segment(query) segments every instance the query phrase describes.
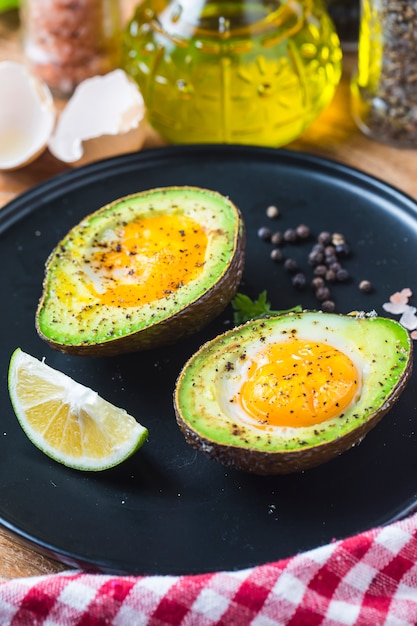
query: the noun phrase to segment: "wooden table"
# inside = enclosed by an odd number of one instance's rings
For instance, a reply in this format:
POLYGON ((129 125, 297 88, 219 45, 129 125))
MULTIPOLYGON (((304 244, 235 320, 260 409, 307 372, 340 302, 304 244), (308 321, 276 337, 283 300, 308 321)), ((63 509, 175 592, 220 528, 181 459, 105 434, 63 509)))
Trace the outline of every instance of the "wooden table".
MULTIPOLYGON (((349 110, 349 82, 352 71, 355 66, 355 54, 345 54, 344 65, 344 75, 333 102, 328 108, 300 139, 292 143, 288 148, 320 155, 359 168, 392 184, 417 199, 417 151, 398 149, 372 141, 360 133, 353 122, 349 110)), ((0 529, 0 577, 8 578, 58 572, 68 567, 41 555, 31 548, 22 544, 20 540, 4 529, 0 529)), ((12 172, 0 172, 0 208, 26 189, 69 169, 46 151, 38 160, 25 168, 12 172)), ((0 15, 0 60, 22 60, 19 39, 19 22, 17 13, 13 11, 0 15)), ((164 144, 161 139, 149 129, 144 149, 164 144)))

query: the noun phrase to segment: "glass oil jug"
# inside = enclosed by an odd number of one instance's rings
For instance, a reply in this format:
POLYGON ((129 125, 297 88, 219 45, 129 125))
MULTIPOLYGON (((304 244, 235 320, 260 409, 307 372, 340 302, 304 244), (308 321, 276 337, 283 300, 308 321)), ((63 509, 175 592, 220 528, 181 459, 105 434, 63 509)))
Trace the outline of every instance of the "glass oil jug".
POLYGON ((150 123, 167 140, 174 143, 235 143, 279 147, 297 138, 330 102, 341 75, 342 53, 338 36, 322 0, 144 0, 138 7, 124 34, 122 44, 122 65, 139 86, 144 98, 150 123))

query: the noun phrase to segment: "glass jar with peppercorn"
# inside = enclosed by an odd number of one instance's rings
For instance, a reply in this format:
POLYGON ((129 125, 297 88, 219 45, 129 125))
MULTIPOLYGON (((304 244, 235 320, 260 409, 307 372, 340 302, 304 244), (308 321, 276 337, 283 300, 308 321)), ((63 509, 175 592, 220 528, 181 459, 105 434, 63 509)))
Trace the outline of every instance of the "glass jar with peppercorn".
POLYGON ((33 74, 47 83, 55 94, 61 96, 69 96, 80 82, 95 75, 104 74, 114 69, 119 64, 120 28, 119 0, 42 0, 21 0, 20 7, 23 46, 26 59, 33 74))
POLYGON ((417 147, 417 4, 408 0, 361 0, 361 14, 358 59, 358 67, 351 84, 351 105, 353 117, 361 130, 370 137, 400 147, 417 147))

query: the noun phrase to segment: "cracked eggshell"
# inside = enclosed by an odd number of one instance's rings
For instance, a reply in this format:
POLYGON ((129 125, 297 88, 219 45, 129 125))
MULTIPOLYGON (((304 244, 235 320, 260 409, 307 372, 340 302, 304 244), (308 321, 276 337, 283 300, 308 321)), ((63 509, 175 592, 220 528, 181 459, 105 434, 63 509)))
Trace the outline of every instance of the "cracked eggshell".
POLYGON ((48 145, 50 152, 58 159, 74 166, 137 150, 142 147, 145 137, 145 107, 143 98, 137 86, 123 70, 116 70, 103 76, 97 76, 85 80, 79 85, 63 110, 48 145))
POLYGON ((46 148, 54 126, 56 115, 52 95, 46 84, 31 75, 24 65, 13 61, 2 61, 0 67, 0 170, 11 170, 20 168, 28 164, 38 157, 46 148))

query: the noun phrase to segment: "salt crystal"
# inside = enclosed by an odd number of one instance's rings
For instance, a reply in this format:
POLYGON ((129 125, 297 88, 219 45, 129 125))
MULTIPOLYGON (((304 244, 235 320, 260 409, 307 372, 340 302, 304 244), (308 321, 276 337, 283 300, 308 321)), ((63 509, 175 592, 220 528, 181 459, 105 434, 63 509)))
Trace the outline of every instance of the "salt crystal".
POLYGON ((417 329, 417 317, 415 314, 417 310, 416 307, 409 306, 403 314, 400 319, 400 324, 409 330, 413 330, 417 329))
POLYGON ((395 302, 391 301, 382 305, 382 308, 386 311, 393 314, 401 314, 405 312, 408 308, 408 304, 399 302, 395 302))
POLYGON ((405 304, 408 303, 409 298, 412 296, 412 292, 409 288, 405 288, 398 292, 395 293, 390 296, 390 302, 397 303, 401 303, 405 304))

